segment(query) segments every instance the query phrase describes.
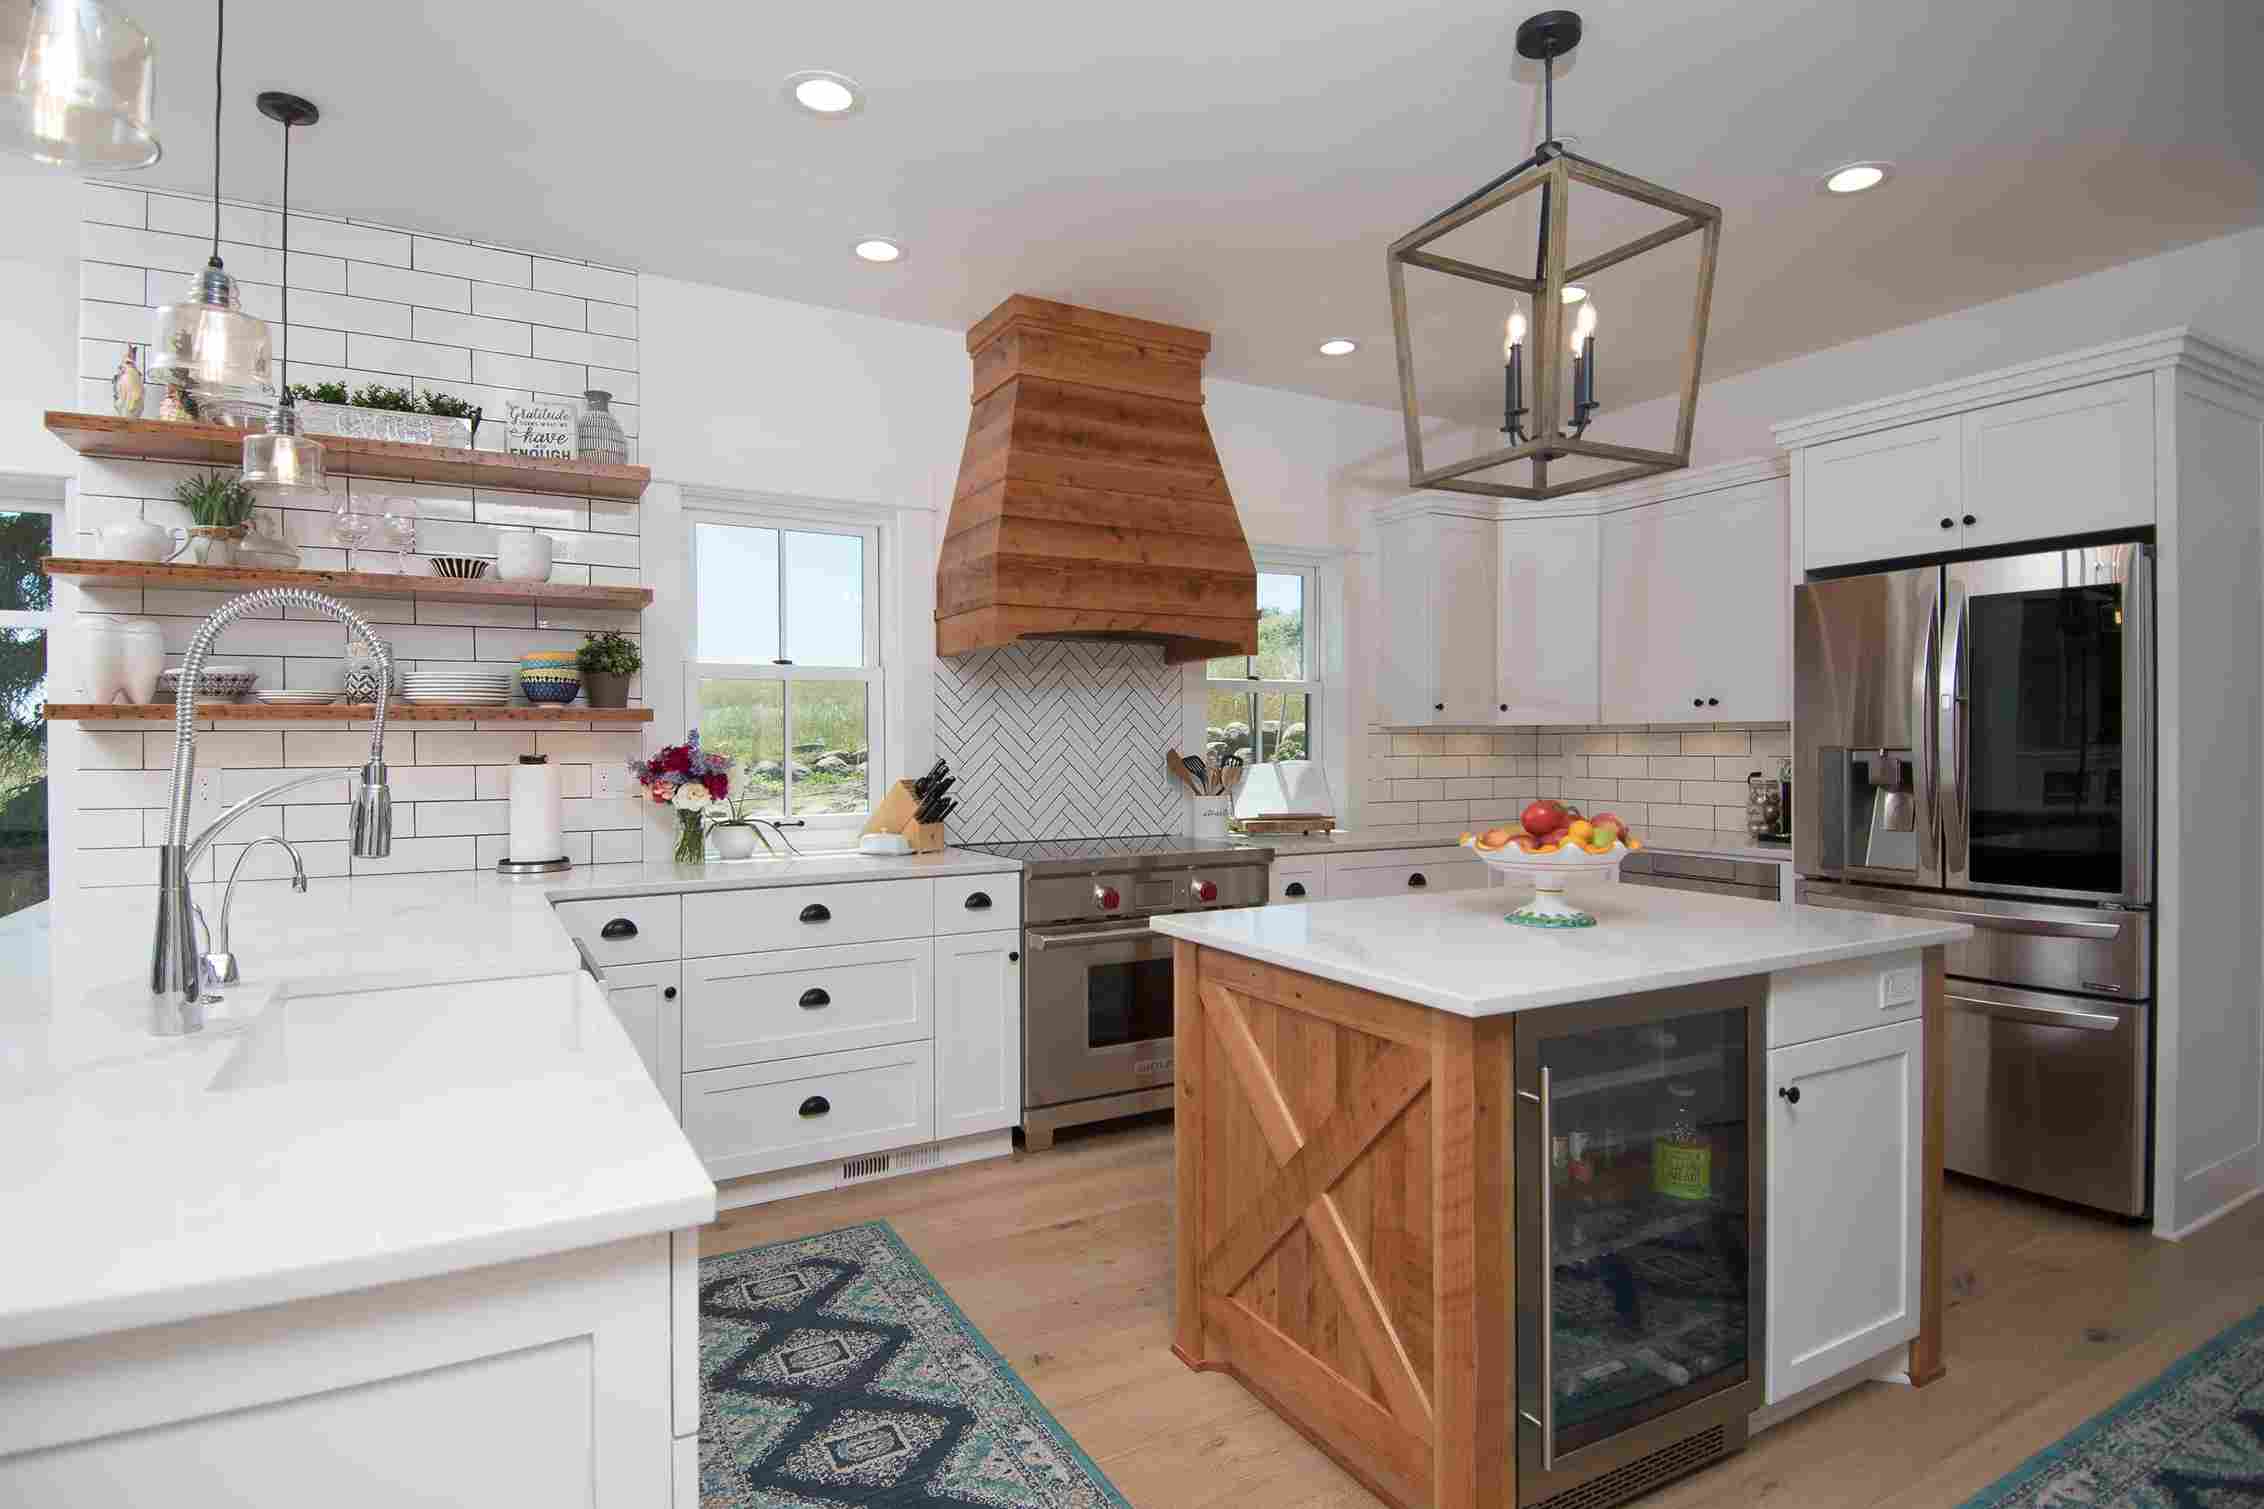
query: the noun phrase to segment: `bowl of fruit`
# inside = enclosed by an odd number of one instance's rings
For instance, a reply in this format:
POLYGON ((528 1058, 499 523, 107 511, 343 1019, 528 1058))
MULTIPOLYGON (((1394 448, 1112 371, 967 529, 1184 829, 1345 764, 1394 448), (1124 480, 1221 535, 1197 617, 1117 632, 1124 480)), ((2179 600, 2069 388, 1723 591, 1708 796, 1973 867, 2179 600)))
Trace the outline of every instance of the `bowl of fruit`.
POLYGON ((1533 887, 1532 898, 1505 918, 1513 924, 1551 928, 1583 928, 1596 925, 1596 918, 1565 901, 1565 883, 1578 874, 1615 873, 1627 854, 1643 848, 1624 821, 1609 812, 1586 818, 1575 807, 1543 798, 1526 806, 1517 827, 1501 827, 1462 835, 1461 843, 1475 852, 1490 868, 1527 879, 1533 887))

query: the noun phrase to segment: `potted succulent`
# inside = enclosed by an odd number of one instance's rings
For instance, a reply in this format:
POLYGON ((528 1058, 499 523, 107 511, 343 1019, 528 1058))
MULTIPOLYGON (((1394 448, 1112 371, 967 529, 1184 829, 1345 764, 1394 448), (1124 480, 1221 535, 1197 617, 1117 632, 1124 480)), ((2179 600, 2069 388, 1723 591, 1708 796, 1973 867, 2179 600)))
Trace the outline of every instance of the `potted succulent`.
POLYGON ((627 707, 630 682, 641 668, 641 653, 637 642, 623 633, 608 630, 588 633, 576 656, 590 707, 598 708, 623 708, 627 707))
POLYGON ((767 851, 773 851, 769 840, 750 819, 759 799, 748 796, 736 796, 712 802, 706 810, 706 835, 714 844, 719 858, 726 860, 742 860, 751 858, 758 843, 767 851))
POLYGON ((297 403, 301 424, 308 433, 464 448, 474 447, 483 409, 450 395, 371 383, 350 393, 344 383, 291 384, 288 390, 297 403))
POLYGON ((248 533, 256 498, 252 489, 241 481, 240 474, 215 471, 183 479, 174 486, 174 498, 187 510, 193 521, 183 553, 195 564, 222 566, 235 564, 237 549, 248 533))

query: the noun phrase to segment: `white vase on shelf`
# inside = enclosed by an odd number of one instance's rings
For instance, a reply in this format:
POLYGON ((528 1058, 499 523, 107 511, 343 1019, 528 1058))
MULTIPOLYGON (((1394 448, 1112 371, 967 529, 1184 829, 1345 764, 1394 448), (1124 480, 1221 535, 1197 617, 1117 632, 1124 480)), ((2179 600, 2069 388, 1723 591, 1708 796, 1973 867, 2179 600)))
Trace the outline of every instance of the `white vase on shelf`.
POLYGON ((165 653, 160 625, 149 619, 95 618, 81 630, 84 644, 82 666, 88 700, 105 706, 119 701, 143 705, 154 701, 158 676, 164 668, 165 653))

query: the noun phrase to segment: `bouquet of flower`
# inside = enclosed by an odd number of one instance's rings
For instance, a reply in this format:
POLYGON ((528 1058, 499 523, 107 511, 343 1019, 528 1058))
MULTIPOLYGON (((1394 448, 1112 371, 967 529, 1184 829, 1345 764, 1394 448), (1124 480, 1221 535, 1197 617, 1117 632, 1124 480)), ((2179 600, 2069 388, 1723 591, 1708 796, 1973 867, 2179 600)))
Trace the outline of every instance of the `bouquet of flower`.
POLYGON ((678 862, 700 863, 704 854, 703 820, 712 804, 724 800, 730 792, 730 760, 700 748, 698 730, 692 729, 683 744, 664 747, 647 760, 630 760, 627 767, 654 803, 674 809, 680 827, 676 855, 678 862))

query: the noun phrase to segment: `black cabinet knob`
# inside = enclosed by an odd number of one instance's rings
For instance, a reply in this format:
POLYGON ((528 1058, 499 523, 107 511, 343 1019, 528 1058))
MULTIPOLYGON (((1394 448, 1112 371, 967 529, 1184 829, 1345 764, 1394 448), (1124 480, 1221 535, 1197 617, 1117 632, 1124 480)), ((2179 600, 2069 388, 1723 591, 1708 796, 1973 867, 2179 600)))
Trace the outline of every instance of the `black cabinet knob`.
POLYGON ((1306 889, 1302 882, 1293 882, 1286 884, 1284 895, 1293 898, 1302 897, 1307 894, 1306 889))
POLYGON ((812 1095, 800 1103, 798 1114, 805 1119, 823 1116, 831 1110, 829 1099, 821 1095, 812 1095))
POLYGON ((801 993, 798 1004, 803 1009, 817 1009, 830 1005, 830 994, 822 988, 813 987, 801 993))
POLYGON ((1445 706, 1444 702, 1434 703, 1434 710, 1439 711, 1443 711, 1445 706))
POLYGON ((1410 888, 1423 888, 1427 886, 1427 878, 1422 872, 1415 872, 1410 874, 1407 883, 1410 888))
POLYGON ((799 914, 799 921, 806 924, 820 923, 830 920, 831 914, 829 908, 822 904, 812 903, 802 908, 799 914))
POLYGON ((1499 711, 1506 713, 1509 709, 1509 705, 1507 703, 1499 704, 1499 711))
POLYGON ((665 987, 663 991, 663 998, 669 1000, 675 1000, 678 996, 678 987, 665 987))
POLYGON ((1008 955, 1008 962, 1013 963, 1018 963, 1020 958, 1020 951, 1010 951, 1008 955))
POLYGON ((1969 513, 1962 516, 1962 523, 1966 526, 1972 526, 1977 523, 1977 519, 1975 515, 1969 513))
POLYGON ((1790 1087, 1780 1087, 1776 1093, 1789 1104, 1797 1105, 1801 1098, 1801 1091, 1797 1085, 1790 1087))
POLYGON ((1702 698, 1693 698, 1692 706, 1697 707, 1702 707, 1704 704, 1702 698))
POLYGON ((994 903, 988 894, 979 890, 968 895, 964 902, 964 907, 969 910, 981 910, 990 909, 994 903))
POLYGON ((638 927, 628 918, 615 918, 606 922, 600 929, 600 938, 610 941, 632 939, 638 936, 638 927))
POLYGON ((1941 529, 1948 530, 1956 527, 1956 522, 1952 517, 1945 516, 1939 522, 1941 529))
POLYGON ((1719 706, 1719 698, 1709 698, 1705 700, 1707 706, 1719 706))

